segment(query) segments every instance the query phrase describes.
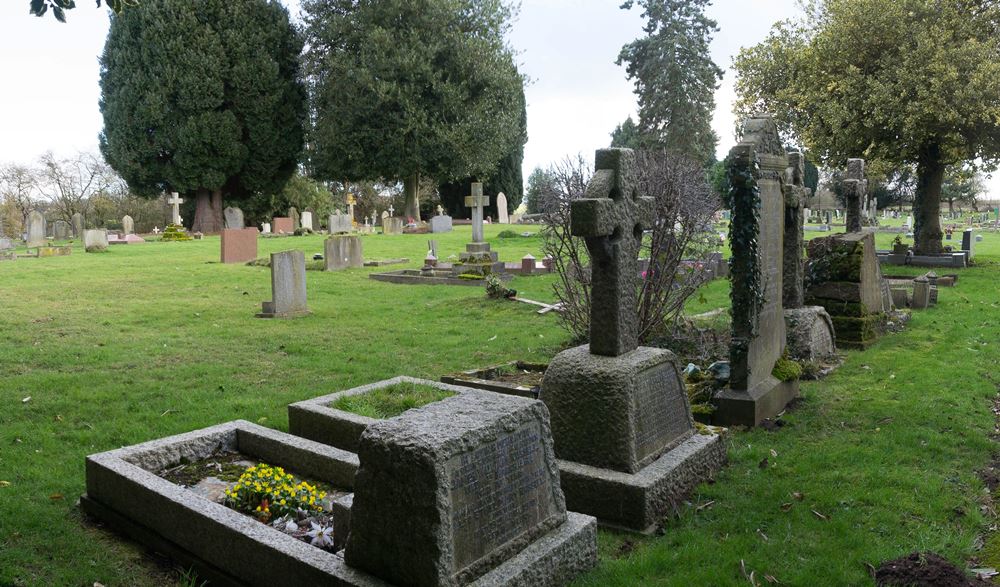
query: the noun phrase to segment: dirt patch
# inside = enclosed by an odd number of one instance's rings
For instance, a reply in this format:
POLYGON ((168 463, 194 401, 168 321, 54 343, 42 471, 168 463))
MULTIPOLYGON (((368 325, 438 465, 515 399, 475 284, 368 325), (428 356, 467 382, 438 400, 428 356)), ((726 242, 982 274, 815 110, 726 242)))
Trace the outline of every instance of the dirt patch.
POLYGON ((921 587, 978 587, 992 584, 967 575, 964 571, 940 556, 932 552, 915 553, 903 557, 882 563, 875 573, 876 584, 880 586, 921 587))
POLYGON ((207 458, 192 462, 188 461, 160 472, 158 476, 183 487, 192 487, 208 477, 215 477, 225 481, 235 482, 249 466, 257 463, 238 452, 230 452, 217 454, 207 458))

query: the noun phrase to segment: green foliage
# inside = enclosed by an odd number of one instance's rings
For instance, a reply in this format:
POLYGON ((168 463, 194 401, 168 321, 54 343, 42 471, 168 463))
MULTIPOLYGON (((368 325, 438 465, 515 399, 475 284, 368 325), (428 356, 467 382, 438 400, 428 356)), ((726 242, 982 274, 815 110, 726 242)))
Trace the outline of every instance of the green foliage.
POLYGON ((610 147, 615 148, 625 148, 638 149, 643 148, 643 138, 638 127, 630 115, 625 121, 617 126, 611 134, 611 140, 610 147))
POLYGON ((256 193, 279 191, 295 169, 303 143, 302 125, 306 110, 304 87, 299 79, 298 59, 303 42, 290 23, 287 11, 280 3, 264 0, 142 0, 141 4, 113 17, 101 61, 101 110, 105 121, 100 146, 106 159, 136 193, 149 197, 170 191, 222 190, 225 197, 243 199, 256 193))
MULTIPOLYGON (((60 22, 66 23, 65 11, 76 7, 75 0, 30 0, 30 4, 29 13, 39 17, 44 16, 51 7, 54 17, 60 22)), ((136 6, 139 0, 107 0, 106 5, 116 13, 120 13, 125 6, 136 6)), ((100 7, 103 0, 96 0, 96 5, 100 7)))
POLYGON ((622 48, 616 63, 625 65, 628 78, 633 81, 639 104, 638 135, 650 146, 680 152, 702 162, 713 161, 718 138, 710 126, 715 105, 714 93, 724 73, 711 59, 710 48, 713 33, 718 31, 716 22, 705 15, 710 0, 626 0, 622 5, 623 10, 639 5, 646 22, 644 29, 646 36, 633 41, 622 48))
POLYGON ((161 236, 161 241, 187 241, 192 240, 192 237, 186 232, 182 226, 174 224, 169 224, 165 229, 161 236))
POLYGON ((378 388, 365 393, 341 397, 330 406, 333 408, 372 418, 383 419, 397 416, 410 409, 420 407, 456 395, 453 392, 428 385, 408 382, 402 382, 385 387, 378 388))
POLYGON ((941 200, 948 203, 951 210, 956 202, 976 209, 977 198, 985 192, 985 187, 979 173, 973 167, 962 165, 953 165, 946 170, 941 191, 941 200))
POLYGON ((538 214, 543 212, 544 198, 556 192, 556 181, 553 173, 549 170, 536 167, 528 177, 526 194, 528 214, 538 214))
POLYGON ((759 164, 755 158, 748 160, 730 157, 726 162, 732 212, 729 230, 729 240, 732 251, 730 279, 731 285, 730 293, 733 326, 731 346, 731 362, 737 364, 749 350, 749 340, 756 332, 756 317, 759 313, 765 297, 760 264, 760 253, 757 238, 760 222, 760 196, 757 179, 760 175, 759 164), (743 331, 749 325, 751 331, 743 331))
POLYGON ((337 180, 406 179, 416 174, 426 174, 440 181, 469 176, 484 177, 495 171, 499 162, 523 144, 523 82, 504 39, 512 12, 501 0, 428 0, 416 3, 406 0, 355 3, 344 0, 306 0, 303 4, 309 48, 305 59, 308 72, 315 80, 313 90, 315 122, 312 132, 310 158, 318 176, 337 180))
POLYGON ((916 165, 917 179, 914 204, 916 249, 922 253, 937 253, 942 245, 939 218, 941 186, 946 165, 980 159, 993 166, 1000 160, 1000 58, 1000 5, 994 2, 942 2, 938 0, 829 0, 811 4, 812 10, 799 22, 779 22, 764 42, 742 51, 734 61, 739 99, 735 109, 739 117, 762 111, 774 112, 787 131, 795 135, 827 166, 842 166, 849 157, 864 157, 875 165, 891 166, 916 165))
POLYGON ((714 192, 719 195, 723 208, 732 210, 732 205, 731 188, 727 173, 727 164, 725 160, 721 160, 713 163, 706 172, 708 181, 714 192))
POLYGON ((507 288, 505 284, 501 278, 494 274, 491 273, 486 275, 484 279, 487 298, 494 299, 499 299, 508 298, 517 294, 514 290, 507 288))
POLYGON ((781 357, 776 361, 771 374, 780 381, 791 381, 798 380, 801 376, 803 372, 802 366, 796 362, 786 357, 781 357))

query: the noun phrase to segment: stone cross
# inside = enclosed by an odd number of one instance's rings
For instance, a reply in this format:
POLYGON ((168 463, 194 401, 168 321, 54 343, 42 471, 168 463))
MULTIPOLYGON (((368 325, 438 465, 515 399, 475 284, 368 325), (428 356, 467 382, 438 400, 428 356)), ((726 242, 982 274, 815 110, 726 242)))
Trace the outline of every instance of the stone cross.
POLYGON ((483 208, 489 204, 488 197, 483 195, 483 186, 481 182, 473 182, 471 185, 471 195, 465 198, 465 206, 472 209, 472 241, 477 243, 484 242, 483 229, 483 208))
POLYGON ((356 200, 353 194, 348 193, 346 199, 348 207, 348 215, 350 216, 350 220, 353 226, 355 220, 355 216, 354 207, 356 203, 356 200))
POLYGON ((161 231, 160 230, 157 225, 157 227, 154 227, 153 232, 153 233, 158 235, 161 231))
POLYGON ((184 200, 180 198, 177 192, 173 192, 171 198, 166 201, 172 206, 172 224, 180 226, 182 223, 179 208, 180 204, 184 203, 184 200))
POLYGON ((592 262, 592 277, 590 332, 590 352, 597 355, 619 356, 638 348, 637 299, 638 257, 644 229, 652 225, 654 218, 654 199, 638 194, 635 154, 631 149, 603 149, 597 151, 595 157, 595 173, 587 187, 584 198, 571 203, 571 234, 584 237, 592 262))
POLYGON ((388 207, 389 216, 392 217, 393 217, 394 213, 394 208, 391 204, 389 208, 388 207))

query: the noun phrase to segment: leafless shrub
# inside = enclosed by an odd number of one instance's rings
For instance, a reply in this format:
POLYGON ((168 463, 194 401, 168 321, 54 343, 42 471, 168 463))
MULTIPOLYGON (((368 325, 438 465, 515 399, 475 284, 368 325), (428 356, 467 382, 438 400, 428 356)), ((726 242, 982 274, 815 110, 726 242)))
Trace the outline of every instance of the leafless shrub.
MULTIPOLYGON (((640 342, 646 343, 675 331, 686 301, 711 275, 706 269, 707 256, 718 248, 718 238, 712 229, 712 216, 720 207, 719 199, 708 183, 705 171, 700 164, 688 158, 664 151, 638 151, 637 155, 639 194, 655 198, 655 224, 643 240, 640 257, 649 261, 639 283, 638 312, 640 342)), ((570 235, 570 202, 583 196, 592 171, 581 156, 553 165, 548 172, 555 179, 553 193, 547 194, 543 202, 547 228, 545 232, 544 253, 551 257, 560 278, 553 288, 563 310, 560 315, 564 326, 578 342, 587 340, 589 333, 590 305, 590 276, 589 261, 584 240, 570 235)))

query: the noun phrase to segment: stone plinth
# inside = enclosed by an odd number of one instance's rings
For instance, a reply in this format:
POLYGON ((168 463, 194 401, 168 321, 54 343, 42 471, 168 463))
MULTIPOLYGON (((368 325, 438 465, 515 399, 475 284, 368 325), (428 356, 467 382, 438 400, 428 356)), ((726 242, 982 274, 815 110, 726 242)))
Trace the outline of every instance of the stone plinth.
POLYGON ((324 259, 326 271, 333 271, 351 268, 359 268, 363 266, 363 251, 361 238, 357 236, 338 235, 327 238, 324 243, 324 259))
POLYGON ((273 297, 271 302, 263 302, 262 311, 256 317, 267 318, 290 318, 309 314, 306 296, 306 275, 304 255, 302 251, 295 250, 276 253, 271 253, 271 275, 273 297))
POLYGON ((362 436, 358 453, 360 466, 354 480, 355 493, 350 516, 350 531, 344 557, 347 564, 394 584, 418 587, 466 585, 478 579, 485 585, 562 585, 596 563, 596 536, 594 519, 567 514, 549 429, 547 409, 540 402, 485 392, 469 391, 369 426, 362 436), (556 540, 568 545, 546 556, 516 561, 535 546, 556 540), (514 560, 517 567, 503 569, 514 560), (528 577, 523 575, 524 569, 533 569, 528 577))
POLYGON ((811 277, 806 293, 806 303, 824 307, 832 319, 838 346, 850 348, 866 348, 876 341, 884 329, 891 303, 891 292, 883 290, 882 277, 875 251, 874 235, 870 233, 850 233, 812 240, 809 244, 809 273, 811 277))
POLYGON ((83 235, 84 247, 87 252, 103 251, 107 249, 109 245, 107 231, 104 229, 89 229, 84 231, 83 235))
POLYGON ((602 524, 648 533, 678 506, 695 486, 723 466, 726 460, 725 448, 719 435, 696 435, 685 388, 674 362, 674 355, 666 350, 643 347, 616 357, 592 354, 588 344, 559 353, 546 369, 540 397, 551 412, 553 434, 568 506, 571 510, 596 516, 602 524))
POLYGON ((438 233, 451 232, 453 229, 453 224, 452 217, 445 215, 437 215, 439 216, 432 217, 429 222, 429 232, 434 233, 438 233))
POLYGON ((243 263, 257 259, 258 251, 258 229, 254 228, 224 229, 221 234, 221 262, 226 264, 231 263, 243 263))
POLYGON ((476 275, 503 274, 505 267, 504 263, 498 260, 498 253, 491 251, 490 243, 482 242, 475 242, 466 244, 466 250, 459 255, 460 261, 452 266, 452 275, 472 274, 476 275))
POLYGON ((383 235, 399 235, 403 234, 404 223, 402 218, 394 217, 386 217, 382 219, 383 235))
POLYGON ((294 222, 292 218, 288 217, 274 217, 271 227, 274 234, 290 234, 294 233, 294 222))

